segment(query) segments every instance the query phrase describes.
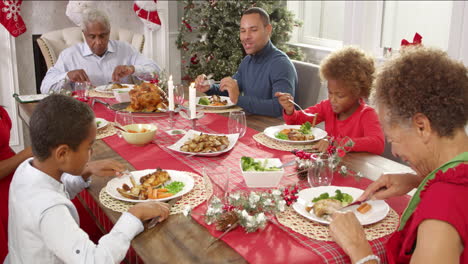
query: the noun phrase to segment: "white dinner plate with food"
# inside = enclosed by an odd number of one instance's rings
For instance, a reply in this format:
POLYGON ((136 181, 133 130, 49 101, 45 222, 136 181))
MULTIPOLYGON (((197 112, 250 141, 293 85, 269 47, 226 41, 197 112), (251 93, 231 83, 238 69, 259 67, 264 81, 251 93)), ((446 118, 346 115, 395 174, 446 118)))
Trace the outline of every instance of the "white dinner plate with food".
POLYGON ((301 125, 277 125, 279 126, 274 126, 268 127, 264 130, 264 134, 268 137, 277 141, 286 143, 295 144, 302 144, 311 143, 317 141, 326 137, 327 136, 327 132, 321 129, 316 127, 312 127, 311 129, 311 133, 314 137, 314 139, 306 140, 289 140, 278 138, 278 134, 282 131, 286 129, 300 129, 301 125))
POLYGON ((197 107, 201 107, 207 109, 226 109, 231 107, 235 105, 230 99, 229 97, 225 96, 204 96, 200 97, 196 97, 197 107), (205 102, 205 104, 202 103, 203 99, 205 102))
POLYGON ((97 129, 101 129, 107 126, 108 125, 108 121, 105 119, 101 118, 97 118, 95 119, 96 121, 97 129))
MULTIPOLYGON (((117 188, 122 188, 123 185, 126 184, 130 187, 132 187, 130 176, 116 177, 109 181, 105 187, 108 194, 114 198, 119 200, 138 203, 139 202, 144 202, 149 200, 156 201, 164 201, 173 199, 181 196, 188 193, 193 189, 194 185, 194 180, 187 172, 171 170, 166 170, 169 174, 171 179, 166 182, 162 185, 166 185, 176 181, 181 182, 184 184, 183 188, 178 192, 167 198, 139 200, 127 198, 120 194, 117 190, 117 188)), ((134 171, 130 172, 134 178, 137 184, 140 184, 140 178, 156 171, 155 169, 149 169, 145 170, 134 171)))
MULTIPOLYGON (((312 200, 324 193, 328 193, 332 196, 334 196, 336 190, 340 190, 342 193, 346 193, 352 196, 354 202, 363 192, 363 190, 351 187, 331 186, 321 186, 301 190, 298 194, 298 200, 292 205, 295 211, 306 218, 324 224, 330 224, 330 221, 322 217, 318 217, 314 212, 314 208, 307 212, 306 208, 313 206, 312 200)), ((359 221, 363 225, 368 225, 380 221, 386 217, 390 209, 389 205, 384 200, 371 200, 366 202, 371 206, 371 209, 365 213, 358 212, 357 209, 360 205, 354 205, 347 208, 345 210, 354 212, 359 221)))
POLYGON ((113 94, 113 90, 128 91, 134 88, 134 84, 108 84, 106 85, 97 86, 95 89, 97 91, 103 93, 113 94), (122 87, 119 87, 120 86, 122 87))
MULTIPOLYGON (((234 146, 239 138, 239 134, 211 134, 193 130, 190 130, 185 133, 185 135, 172 145, 167 147, 176 152, 177 152, 189 155, 204 156, 217 156, 230 151, 234 146), (190 141, 197 137, 202 135, 213 137, 214 136, 226 137, 228 141, 222 149, 215 151, 213 150, 208 152, 204 152, 188 151, 184 150, 183 146, 190 141)), ((203 144, 206 145, 208 144, 203 144)), ((196 151, 196 146, 195 149, 196 151)))

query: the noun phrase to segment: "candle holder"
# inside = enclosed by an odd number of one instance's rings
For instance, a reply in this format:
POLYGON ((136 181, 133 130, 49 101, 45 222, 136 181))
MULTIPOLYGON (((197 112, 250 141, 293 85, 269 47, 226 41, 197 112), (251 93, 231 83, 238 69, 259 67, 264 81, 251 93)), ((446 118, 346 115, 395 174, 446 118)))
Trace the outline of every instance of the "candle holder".
POLYGON ((169 117, 170 129, 173 129, 174 128, 175 120, 175 111, 166 111, 169 113, 169 117))
POLYGON ((185 119, 190 120, 191 124, 191 127, 194 131, 197 125, 197 121, 203 117, 204 116, 204 112, 200 111, 196 112, 196 117, 194 118, 190 118, 189 114, 185 111, 182 111, 182 108, 181 111, 179 111, 180 116, 184 118, 185 119))

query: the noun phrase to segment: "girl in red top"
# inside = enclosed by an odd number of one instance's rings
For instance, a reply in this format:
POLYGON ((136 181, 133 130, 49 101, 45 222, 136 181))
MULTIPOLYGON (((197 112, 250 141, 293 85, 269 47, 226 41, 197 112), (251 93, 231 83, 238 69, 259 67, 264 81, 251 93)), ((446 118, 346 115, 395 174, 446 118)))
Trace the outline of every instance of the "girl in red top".
POLYGON ((1 105, 0 107, 0 261, 4 260, 8 252, 8 236, 7 238, 8 230, 8 206, 9 188, 12 177, 15 170, 18 165, 28 158, 33 156, 30 146, 17 154, 9 147, 10 136, 10 132, 12 125, 11 121, 7 112, 1 105))
MULTIPOLYGON (((355 144, 351 151, 360 152, 369 152, 379 155, 383 153, 384 149, 384 135, 376 113, 374 109, 366 104, 364 100, 368 98, 371 90, 373 79, 373 74, 375 69, 373 59, 357 48, 353 47, 346 47, 331 54, 321 63, 320 72, 321 80, 328 80, 328 99, 306 109, 306 113, 313 113, 317 114, 316 123, 325 122, 325 129, 329 136, 334 138, 338 143, 343 137, 348 137, 353 140, 355 144)), ((293 104, 288 100, 294 100, 290 94, 277 92, 275 96, 279 97, 279 101, 284 109, 283 114, 283 118, 287 124, 295 124, 299 125, 308 121, 313 124, 314 118, 306 115, 300 111, 296 111, 293 104)), ((327 150, 329 143, 325 138, 312 147, 322 152, 327 150)))

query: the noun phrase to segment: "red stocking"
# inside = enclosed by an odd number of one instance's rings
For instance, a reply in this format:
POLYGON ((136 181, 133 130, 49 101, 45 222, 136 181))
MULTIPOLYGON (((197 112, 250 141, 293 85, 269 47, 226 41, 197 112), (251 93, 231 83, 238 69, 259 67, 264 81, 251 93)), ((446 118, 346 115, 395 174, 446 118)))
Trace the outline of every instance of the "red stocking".
POLYGON ((0 23, 9 31, 12 36, 16 37, 20 35, 26 31, 26 26, 20 14, 20 7, 22 3, 22 0, 4 0, 0 2, 0 23))

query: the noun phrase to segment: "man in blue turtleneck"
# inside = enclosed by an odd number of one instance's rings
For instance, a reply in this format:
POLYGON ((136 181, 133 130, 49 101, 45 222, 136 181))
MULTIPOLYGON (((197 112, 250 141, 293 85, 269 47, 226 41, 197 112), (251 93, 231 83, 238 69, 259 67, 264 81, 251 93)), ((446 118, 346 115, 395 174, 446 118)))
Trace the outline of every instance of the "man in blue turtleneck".
POLYGON ((231 77, 226 77, 221 80, 220 84, 206 85, 202 85, 206 77, 204 74, 197 77, 195 81, 195 86, 198 91, 211 95, 215 94, 229 96, 230 100, 248 112, 255 114, 272 116, 277 117, 282 115, 282 108, 274 94, 277 92, 289 93, 294 96, 295 90, 297 86, 297 73, 292 63, 285 53, 279 50, 271 43, 270 38, 272 27, 270 23, 269 15, 261 8, 254 7, 249 9, 243 13, 240 24, 240 39, 245 51, 247 55, 242 61, 236 73, 231 77))

